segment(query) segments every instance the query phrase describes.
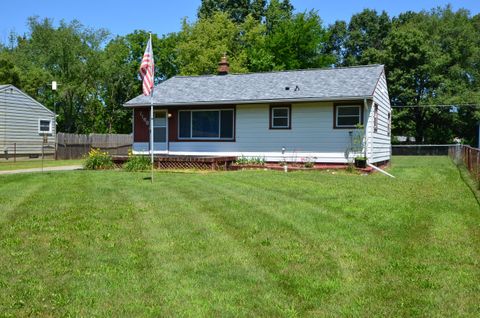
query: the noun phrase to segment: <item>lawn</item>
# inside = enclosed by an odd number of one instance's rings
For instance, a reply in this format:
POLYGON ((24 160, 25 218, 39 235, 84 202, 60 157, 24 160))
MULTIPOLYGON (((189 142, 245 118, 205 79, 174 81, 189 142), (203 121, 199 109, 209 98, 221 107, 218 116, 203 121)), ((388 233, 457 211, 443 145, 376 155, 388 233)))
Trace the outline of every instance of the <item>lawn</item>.
POLYGON ((256 316, 287 317, 353 317, 429 317, 480 316, 480 209, 471 191, 463 182, 456 167, 445 157, 396 157, 390 170, 398 178, 392 179, 378 173, 370 176, 353 175, 342 172, 300 172, 248 171, 205 173, 188 172, 182 173, 157 172, 153 184, 143 178, 149 173, 129 173, 117 171, 82 171, 0 176, 0 317, 33 316, 37 317, 66 316, 158 317, 165 316, 218 317, 256 316))
MULTIPOLYGON (((11 170, 25 169, 36 168, 42 168, 42 159, 26 160, 19 160, 15 162, 11 159, 7 161, 5 160, 0 161, 0 171, 11 170)), ((45 159, 43 163, 43 167, 65 166, 72 165, 81 165, 84 160, 59 160, 45 159)))

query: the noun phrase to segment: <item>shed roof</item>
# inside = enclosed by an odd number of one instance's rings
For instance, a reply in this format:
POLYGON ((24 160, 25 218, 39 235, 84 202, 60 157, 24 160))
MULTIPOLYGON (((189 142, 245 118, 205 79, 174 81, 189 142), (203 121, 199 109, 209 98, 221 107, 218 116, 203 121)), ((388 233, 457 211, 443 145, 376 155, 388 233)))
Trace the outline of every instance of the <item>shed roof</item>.
MULTIPOLYGON (((168 105, 235 104, 270 102, 313 101, 330 100, 346 100, 372 97, 378 80, 384 69, 384 65, 368 65, 354 67, 317 69, 273 72, 241 74, 194 76, 176 76, 155 86, 153 97, 153 105, 168 105)), ((141 95, 123 104, 127 107, 150 105, 150 96, 141 95)))
POLYGON ((9 88, 13 91, 15 91, 19 94, 21 94, 28 98, 29 99, 35 104, 43 108, 49 112, 53 115, 55 113, 49 109, 39 102, 24 92, 13 85, 11 84, 6 84, 4 85, 0 85, 0 91, 2 91, 8 88, 9 88))

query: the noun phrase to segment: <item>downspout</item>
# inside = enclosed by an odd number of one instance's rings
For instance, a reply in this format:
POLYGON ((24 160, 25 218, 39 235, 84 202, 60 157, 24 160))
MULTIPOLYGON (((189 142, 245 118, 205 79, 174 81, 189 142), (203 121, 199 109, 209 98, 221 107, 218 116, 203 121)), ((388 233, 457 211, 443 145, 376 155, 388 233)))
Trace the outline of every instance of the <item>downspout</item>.
POLYGON ((375 170, 380 172, 392 178, 394 178, 396 177, 392 175, 376 166, 372 164, 368 163, 367 164, 367 165, 375 170))
POLYGON ((369 114, 368 103, 366 98, 364 98, 364 113, 361 115, 363 115, 364 123, 364 129, 365 143, 364 152, 364 156, 368 163, 368 161, 369 161, 367 157, 368 150, 368 135, 367 131, 368 121, 369 117, 365 115, 368 114, 369 114), (365 114, 365 110, 367 111, 365 114))

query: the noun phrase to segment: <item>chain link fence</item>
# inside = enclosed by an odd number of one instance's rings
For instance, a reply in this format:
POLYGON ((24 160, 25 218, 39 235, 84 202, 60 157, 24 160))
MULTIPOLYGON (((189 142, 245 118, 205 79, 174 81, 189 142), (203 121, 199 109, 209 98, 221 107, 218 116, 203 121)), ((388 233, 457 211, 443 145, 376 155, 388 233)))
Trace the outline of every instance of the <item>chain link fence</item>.
POLYGON ((413 145, 392 145, 392 155, 411 156, 444 156, 448 155, 449 148, 456 145, 448 144, 438 144, 434 145, 428 144, 417 144, 413 145))
POLYGON ((464 166, 469 172, 472 176, 478 185, 480 185, 480 149, 465 145, 459 145, 461 144, 449 147, 448 152, 449 157, 454 161, 456 165, 464 166))

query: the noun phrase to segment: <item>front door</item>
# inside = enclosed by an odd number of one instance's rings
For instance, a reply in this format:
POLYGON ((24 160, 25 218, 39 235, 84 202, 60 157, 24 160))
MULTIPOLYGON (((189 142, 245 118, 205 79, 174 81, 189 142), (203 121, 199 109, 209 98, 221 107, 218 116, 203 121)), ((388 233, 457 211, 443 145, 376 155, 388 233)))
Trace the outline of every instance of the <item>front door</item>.
POLYGON ((154 152, 167 152, 168 148, 167 144, 168 134, 168 112, 165 110, 155 110, 154 113, 153 128, 154 138, 154 152))

